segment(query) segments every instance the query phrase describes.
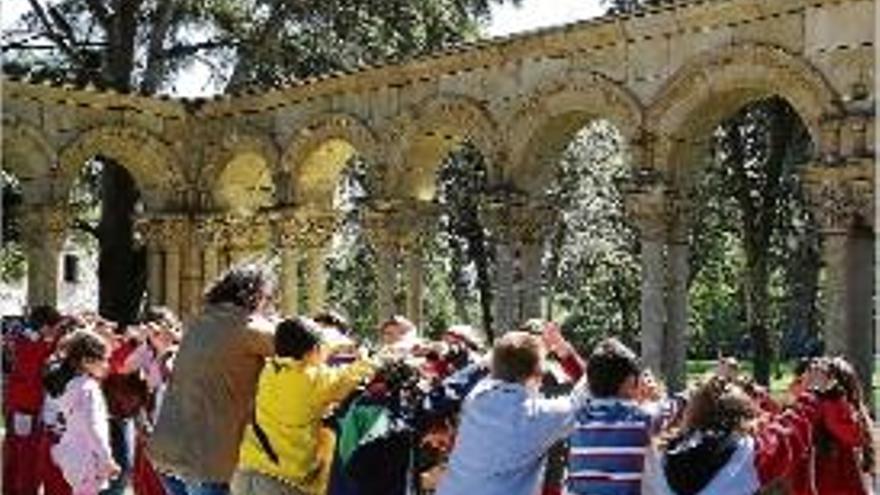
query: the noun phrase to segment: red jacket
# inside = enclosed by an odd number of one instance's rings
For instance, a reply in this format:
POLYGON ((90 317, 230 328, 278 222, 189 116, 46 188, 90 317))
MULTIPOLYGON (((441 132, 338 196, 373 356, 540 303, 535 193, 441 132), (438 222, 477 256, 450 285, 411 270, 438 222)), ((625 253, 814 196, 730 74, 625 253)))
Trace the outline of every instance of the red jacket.
POLYGON ((821 418, 816 430, 815 440, 822 434, 829 440, 830 448, 819 448, 814 440, 809 462, 801 463, 792 474, 791 479, 792 495, 864 495, 868 493, 863 485, 858 452, 863 437, 863 433, 854 408, 844 400, 825 400, 820 403, 821 418))
POLYGON ((55 349, 55 342, 38 338, 34 339, 24 334, 14 336, 5 344, 9 346, 12 362, 12 368, 5 381, 4 394, 4 408, 6 412, 18 412, 36 415, 40 412, 43 401, 44 390, 42 382, 42 375, 44 366, 55 349))

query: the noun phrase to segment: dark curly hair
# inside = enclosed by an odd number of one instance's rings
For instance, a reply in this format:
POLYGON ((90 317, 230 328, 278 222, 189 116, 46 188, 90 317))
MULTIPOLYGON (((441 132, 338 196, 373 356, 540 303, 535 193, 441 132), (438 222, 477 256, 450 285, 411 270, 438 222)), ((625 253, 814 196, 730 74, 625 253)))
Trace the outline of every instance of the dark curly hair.
POLYGON ((702 382, 695 390, 685 410, 684 432, 700 430, 725 431, 733 433, 747 431, 751 422, 758 414, 757 406, 747 392, 737 380, 725 377, 714 375, 702 382))
POLYGON ((254 263, 235 266, 231 268, 226 272, 210 286, 205 295, 205 302, 209 305, 225 303, 231 303, 252 313, 257 310, 262 300, 272 292, 273 282, 270 274, 267 268, 259 264, 254 263))

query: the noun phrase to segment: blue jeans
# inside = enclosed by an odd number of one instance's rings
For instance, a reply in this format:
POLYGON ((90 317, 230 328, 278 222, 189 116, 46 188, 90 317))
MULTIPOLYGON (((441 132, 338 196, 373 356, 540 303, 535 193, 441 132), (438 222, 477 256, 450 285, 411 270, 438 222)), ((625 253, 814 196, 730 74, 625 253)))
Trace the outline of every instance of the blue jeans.
POLYGON ((229 495, 230 492, 228 483, 204 482, 192 482, 173 475, 163 474, 161 476, 162 482, 168 495, 229 495))
POLYGON ((101 495, 123 495, 131 479, 134 462, 135 436, 135 424, 133 418, 124 418, 110 417, 109 424, 110 441, 113 458, 120 469, 120 473, 109 482, 109 486, 101 492, 101 495))

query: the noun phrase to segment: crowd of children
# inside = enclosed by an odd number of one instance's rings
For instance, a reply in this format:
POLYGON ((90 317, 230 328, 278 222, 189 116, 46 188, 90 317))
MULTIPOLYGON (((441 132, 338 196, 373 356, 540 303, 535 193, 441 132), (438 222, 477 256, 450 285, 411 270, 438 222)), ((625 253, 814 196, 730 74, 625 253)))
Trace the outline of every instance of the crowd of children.
POLYGON ((267 495, 494 495, 629 495, 750 495, 771 488, 793 495, 871 495, 874 458, 870 418, 854 367, 840 357, 805 360, 798 365, 788 398, 779 402, 742 375, 733 360, 722 360, 716 370, 684 392, 669 395, 630 349, 614 338, 601 341, 584 360, 553 323, 533 322, 498 336, 489 350, 479 330, 465 325, 452 326, 436 342, 420 338, 413 324, 399 316, 382 323, 376 343, 359 342, 338 313, 282 319, 271 314, 271 286, 258 268, 232 268, 207 292, 204 312, 183 329, 168 309, 151 307, 137 324, 122 327, 92 314, 62 316, 49 307, 33 308, 25 324, 4 328, 4 399, 3 494, 93 495, 132 492, 138 495, 218 494, 267 495))

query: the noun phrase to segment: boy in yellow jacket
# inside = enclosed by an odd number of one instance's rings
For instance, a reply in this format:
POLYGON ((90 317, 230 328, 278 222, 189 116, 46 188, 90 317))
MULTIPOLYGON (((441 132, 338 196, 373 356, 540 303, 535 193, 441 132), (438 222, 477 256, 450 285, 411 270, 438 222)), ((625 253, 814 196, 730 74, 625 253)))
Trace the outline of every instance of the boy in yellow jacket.
POLYGON ((324 364, 320 329, 311 319, 299 317, 285 320, 277 326, 275 337, 276 356, 268 358, 259 378, 254 416, 246 430, 241 447, 238 467, 231 485, 233 495, 322 495, 326 493, 335 441, 333 434, 322 427, 321 420, 331 406, 345 397, 364 379, 373 374, 375 366, 364 358, 344 367, 330 367, 324 364))

